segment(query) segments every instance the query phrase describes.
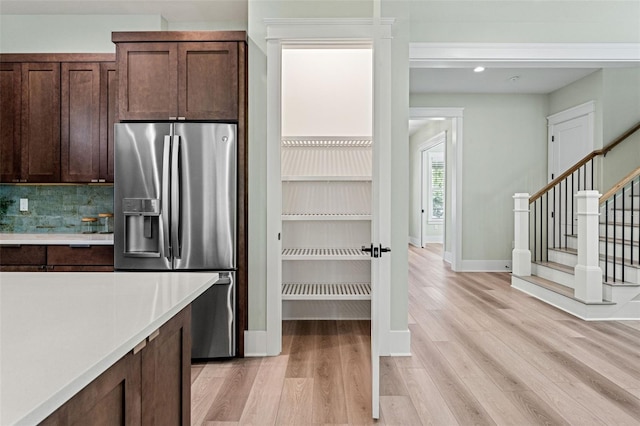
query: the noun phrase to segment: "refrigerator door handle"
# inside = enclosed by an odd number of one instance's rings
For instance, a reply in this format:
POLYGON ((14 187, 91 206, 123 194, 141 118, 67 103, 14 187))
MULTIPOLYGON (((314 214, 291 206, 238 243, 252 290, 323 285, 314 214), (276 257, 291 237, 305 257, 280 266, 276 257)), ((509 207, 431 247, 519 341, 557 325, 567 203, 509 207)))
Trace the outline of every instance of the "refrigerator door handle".
POLYGON ((170 246, 169 221, 170 211, 169 207, 170 193, 170 160, 171 136, 165 134, 163 149, 162 184, 162 198, 160 203, 161 207, 162 220, 163 232, 162 230, 163 240, 163 256, 167 258, 171 258, 170 246))
POLYGON ((172 254, 174 259, 181 259, 181 248, 179 238, 180 206, 180 166, 179 161, 181 137, 176 135, 173 138, 171 160, 171 238, 172 254))
POLYGON ((234 313, 235 305, 235 293, 234 274, 229 274, 229 278, 230 284, 228 287, 227 294, 226 306, 227 310, 227 322, 226 326, 228 345, 228 353, 231 357, 231 355, 235 354, 235 334, 234 330, 235 326, 235 317, 234 313))

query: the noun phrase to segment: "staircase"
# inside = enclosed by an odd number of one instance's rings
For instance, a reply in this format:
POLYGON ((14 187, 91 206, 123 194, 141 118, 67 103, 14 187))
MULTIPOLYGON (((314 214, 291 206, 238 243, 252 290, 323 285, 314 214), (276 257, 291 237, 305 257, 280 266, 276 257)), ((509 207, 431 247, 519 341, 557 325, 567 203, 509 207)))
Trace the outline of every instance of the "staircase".
POLYGON ((512 287, 522 291, 585 320, 640 320, 640 166, 602 196, 593 188, 594 176, 594 159, 597 153, 578 164, 533 196, 526 194, 515 194, 515 228, 516 241, 513 256, 512 287))

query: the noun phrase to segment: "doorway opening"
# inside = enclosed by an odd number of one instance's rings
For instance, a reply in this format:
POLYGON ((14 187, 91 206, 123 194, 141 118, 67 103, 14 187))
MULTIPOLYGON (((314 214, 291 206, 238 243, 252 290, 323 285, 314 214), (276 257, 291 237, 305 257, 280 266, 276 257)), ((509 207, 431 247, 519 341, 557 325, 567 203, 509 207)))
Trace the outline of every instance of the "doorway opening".
POLYGON ((425 142, 420 151, 420 193, 421 197, 420 222, 420 247, 425 248, 427 244, 437 243, 443 245, 444 241, 446 221, 446 160, 446 147, 447 131, 442 131, 425 142))
POLYGON ((461 267, 462 213, 462 178, 463 108, 440 108, 423 107, 410 109, 409 123, 411 176, 409 241, 412 245, 421 247, 437 240, 442 241, 442 255, 444 260, 451 264, 451 269, 456 272, 461 267), (443 185, 444 193, 436 193, 444 197, 434 200, 429 193, 429 156, 432 163, 442 167, 444 182, 435 182, 443 185), (436 236, 441 232, 443 237, 436 236), (439 149, 444 153, 436 153, 439 149), (443 162, 438 161, 443 158, 443 162))
POLYGON ((371 316, 371 256, 360 249, 372 243, 372 172, 373 52, 370 44, 283 44, 281 76, 281 124, 282 264, 282 320, 368 320, 371 316))

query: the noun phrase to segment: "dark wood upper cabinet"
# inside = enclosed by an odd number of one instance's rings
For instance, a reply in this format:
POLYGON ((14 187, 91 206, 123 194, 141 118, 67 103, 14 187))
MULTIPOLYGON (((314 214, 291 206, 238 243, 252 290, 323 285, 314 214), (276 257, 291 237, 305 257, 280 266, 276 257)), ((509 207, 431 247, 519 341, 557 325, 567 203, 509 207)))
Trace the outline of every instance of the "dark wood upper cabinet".
POLYGON ((239 117, 239 63, 240 45, 244 46, 246 36, 244 32, 169 32, 113 33, 111 38, 116 44, 119 85, 119 120, 190 120, 237 121, 239 117))
POLYGON ((21 132, 22 178, 29 182, 51 183, 60 182, 60 63, 22 63, 22 101, 21 132))
POLYGON ((177 103, 177 45, 173 43, 125 43, 117 45, 119 89, 119 120, 163 120, 174 119, 178 116, 177 103))
POLYGON ((22 75, 20 63, 0 63, 0 182, 19 182, 21 178, 21 141, 20 137, 21 127, 21 79, 22 75))
POLYGON ((192 43, 178 43, 178 115, 187 119, 198 120, 214 119, 216 120, 233 121, 238 119, 238 47, 236 42, 192 42, 192 43))
POLYGON ((35 54, 0 54, 0 182, 59 183, 67 182, 84 183, 113 181, 113 125, 117 119, 117 85, 116 68, 113 54, 67 54, 61 53, 35 54))
POLYGON ((117 121, 117 100, 118 86, 117 71, 115 62, 106 62, 101 64, 100 103, 100 174, 99 179, 109 182, 113 182, 114 176, 114 125, 117 121))
POLYGON ((62 107, 61 130, 61 174, 62 182, 98 182, 100 170, 100 63, 95 63, 73 62, 74 63, 62 63, 62 96, 61 103, 62 107))

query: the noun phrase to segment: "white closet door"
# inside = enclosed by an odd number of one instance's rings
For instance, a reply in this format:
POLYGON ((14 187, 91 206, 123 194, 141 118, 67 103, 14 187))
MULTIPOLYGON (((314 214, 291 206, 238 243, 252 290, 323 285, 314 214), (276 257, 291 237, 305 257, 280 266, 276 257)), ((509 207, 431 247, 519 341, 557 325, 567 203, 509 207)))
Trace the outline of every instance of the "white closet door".
POLYGON ((382 36, 378 29, 374 29, 374 60, 373 69, 374 99, 373 114, 374 118, 372 172, 372 228, 371 232, 373 248, 377 248, 377 257, 373 257, 371 263, 371 341, 372 371, 372 414, 377 420, 380 416, 380 355, 389 352, 381 346, 387 343, 388 337, 384 332, 390 328, 390 310, 391 252, 379 252, 384 248, 390 248, 391 238, 391 127, 390 123, 391 111, 391 61, 389 60, 391 52, 391 40, 389 35, 382 36))

